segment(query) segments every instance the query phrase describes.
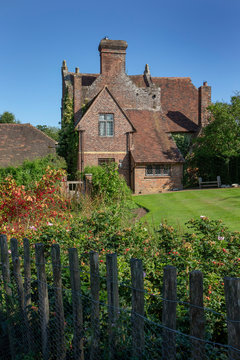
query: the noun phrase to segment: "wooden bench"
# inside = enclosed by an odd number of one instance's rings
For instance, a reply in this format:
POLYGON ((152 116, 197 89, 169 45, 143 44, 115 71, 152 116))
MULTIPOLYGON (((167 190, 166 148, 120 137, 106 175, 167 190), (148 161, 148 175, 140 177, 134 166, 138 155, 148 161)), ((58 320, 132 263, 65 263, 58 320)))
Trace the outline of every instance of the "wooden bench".
POLYGON ((215 181, 202 181, 202 178, 200 177, 198 178, 199 182, 199 188, 201 189, 203 187, 216 187, 220 188, 221 186, 221 180, 220 176, 217 176, 217 180, 215 181))

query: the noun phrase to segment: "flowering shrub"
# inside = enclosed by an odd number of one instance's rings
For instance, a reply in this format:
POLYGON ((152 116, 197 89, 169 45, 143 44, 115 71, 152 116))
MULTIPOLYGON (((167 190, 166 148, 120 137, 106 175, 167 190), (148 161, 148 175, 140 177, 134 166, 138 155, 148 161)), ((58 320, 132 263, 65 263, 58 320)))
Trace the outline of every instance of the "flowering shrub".
POLYGON ((19 186, 14 179, 10 176, 0 183, 0 231, 10 236, 14 235, 19 237, 23 236, 31 236, 40 226, 59 219, 63 219, 67 216, 66 212, 68 208, 68 204, 60 192, 60 183, 65 174, 62 170, 58 170, 47 168, 45 173, 39 181, 34 183, 31 188, 26 189, 23 185, 19 186))
MULTIPOLYGON (((240 264, 240 233, 228 231, 221 221, 213 221, 203 215, 196 219, 192 219, 187 223, 188 231, 182 234, 166 223, 160 224, 158 231, 150 229, 139 223, 132 224, 131 219, 131 213, 125 202, 112 201, 111 205, 101 204, 101 208, 97 207, 87 216, 70 212, 70 204, 66 202, 59 189, 64 172, 57 170, 48 169, 41 179, 28 189, 23 186, 18 186, 13 178, 9 177, 0 183, 0 232, 7 234, 8 238, 17 237, 20 241, 20 252, 22 237, 27 237, 31 240, 32 252, 34 248, 34 243, 41 242, 45 244, 47 263, 50 259, 50 246, 54 243, 60 243, 62 264, 68 266, 68 248, 75 247, 79 250, 81 266, 89 273, 89 251, 93 250, 99 253, 101 275, 106 276, 105 254, 116 252, 118 256, 119 282, 130 282, 130 274, 129 261, 131 257, 142 259, 144 267, 144 280, 149 305, 146 309, 148 315, 159 315, 161 308, 160 300, 155 301, 150 294, 161 295, 162 291, 163 268, 167 265, 175 265, 178 272, 178 298, 184 301, 189 301, 189 272, 193 270, 202 270, 204 278, 204 305, 217 311, 223 312, 224 300, 224 291, 223 280, 224 276, 239 276, 240 264)), ((131 294, 124 287, 120 288, 121 297, 129 305, 131 294)), ((184 328, 187 311, 179 309, 178 323, 184 328)), ((63 268, 62 274, 64 285, 68 286, 69 278, 67 271, 63 268)), ((213 333, 218 334, 217 323, 213 321, 211 327, 216 327, 213 333)), ((89 292, 88 288, 83 291, 89 292)))

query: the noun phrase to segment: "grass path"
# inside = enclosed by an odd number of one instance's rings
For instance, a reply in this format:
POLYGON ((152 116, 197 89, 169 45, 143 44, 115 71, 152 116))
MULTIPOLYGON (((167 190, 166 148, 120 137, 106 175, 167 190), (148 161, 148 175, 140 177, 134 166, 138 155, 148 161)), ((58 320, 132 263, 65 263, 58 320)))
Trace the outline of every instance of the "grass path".
POLYGON ((134 196, 133 199, 138 205, 144 207, 150 211, 142 219, 142 221, 147 221, 157 226, 166 219, 169 224, 182 229, 186 228, 184 224, 191 218, 197 218, 202 215, 204 215, 212 219, 220 219, 233 231, 240 231, 240 189, 236 188, 232 188, 228 189, 195 190, 188 191, 173 192, 158 194, 134 196))

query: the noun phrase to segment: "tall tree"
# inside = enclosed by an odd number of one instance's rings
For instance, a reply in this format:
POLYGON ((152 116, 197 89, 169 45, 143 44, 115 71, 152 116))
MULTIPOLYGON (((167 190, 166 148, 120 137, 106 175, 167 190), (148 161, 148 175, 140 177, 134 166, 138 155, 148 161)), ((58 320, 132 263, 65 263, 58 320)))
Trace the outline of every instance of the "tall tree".
POLYGON ((0 115, 0 123, 15 123, 17 122, 15 118, 15 115, 12 113, 7 111, 5 112, 4 113, 0 115))
POLYGON ((209 106, 209 109, 211 117, 211 121, 202 131, 201 135, 197 138, 193 147, 193 151, 190 156, 191 160, 198 166, 200 165, 200 160, 206 162, 210 159, 220 159, 225 164, 225 168, 227 173, 227 177, 230 182, 229 175, 229 164, 231 159, 238 158, 240 157, 240 95, 238 94, 231 98, 230 104, 221 102, 218 102, 209 106))
POLYGON ((44 125, 37 125, 36 128, 40 130, 53 139, 57 141, 58 141, 59 137, 59 133, 60 129, 56 127, 44 125))
POLYGON ((62 119, 61 128, 59 132, 59 138, 57 151, 58 155, 59 155, 65 158, 67 165, 67 170, 70 178, 75 178, 77 169, 77 165, 78 143, 78 138, 77 131, 75 131, 74 119, 73 104, 73 99, 69 95, 67 90, 64 98, 63 105, 63 114, 62 119))

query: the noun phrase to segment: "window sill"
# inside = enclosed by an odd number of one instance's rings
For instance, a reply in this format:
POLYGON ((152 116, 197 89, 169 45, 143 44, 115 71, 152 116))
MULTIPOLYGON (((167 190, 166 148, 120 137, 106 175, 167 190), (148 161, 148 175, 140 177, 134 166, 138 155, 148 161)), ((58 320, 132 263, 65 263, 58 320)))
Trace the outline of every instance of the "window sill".
POLYGON ((99 135, 99 137, 104 138, 112 138, 115 136, 113 135, 99 135))
POLYGON ((152 175, 154 176, 148 175, 150 176, 144 176, 144 179, 156 179, 165 178, 169 178, 172 176, 170 175, 162 175, 158 176, 152 175))

